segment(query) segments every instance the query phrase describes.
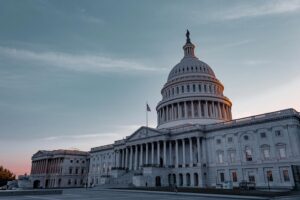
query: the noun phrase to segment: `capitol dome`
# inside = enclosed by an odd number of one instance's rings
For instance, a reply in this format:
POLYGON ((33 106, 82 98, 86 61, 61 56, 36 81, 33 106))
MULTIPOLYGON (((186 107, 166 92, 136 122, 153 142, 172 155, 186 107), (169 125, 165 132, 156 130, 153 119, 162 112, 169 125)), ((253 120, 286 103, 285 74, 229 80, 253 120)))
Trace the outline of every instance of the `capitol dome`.
POLYGON ((191 43, 189 36, 189 31, 186 32, 186 43, 183 47, 184 52, 184 56, 180 62, 176 65, 173 68, 169 74, 168 79, 161 91, 162 99, 158 104, 156 108, 158 117, 158 128, 162 129, 187 124, 198 124, 202 125, 227 121, 232 119, 231 110, 232 103, 228 98, 223 95, 224 85, 216 78, 215 74, 209 65, 197 58, 194 53, 195 45, 191 43))

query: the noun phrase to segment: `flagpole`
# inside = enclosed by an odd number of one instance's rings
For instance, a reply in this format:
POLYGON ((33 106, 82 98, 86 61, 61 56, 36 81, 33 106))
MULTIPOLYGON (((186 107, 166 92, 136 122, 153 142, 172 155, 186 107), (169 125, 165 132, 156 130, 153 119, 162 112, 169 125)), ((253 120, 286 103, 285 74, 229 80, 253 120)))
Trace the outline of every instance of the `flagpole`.
POLYGON ((146 126, 148 129, 148 108, 147 110, 148 103, 146 101, 146 126))

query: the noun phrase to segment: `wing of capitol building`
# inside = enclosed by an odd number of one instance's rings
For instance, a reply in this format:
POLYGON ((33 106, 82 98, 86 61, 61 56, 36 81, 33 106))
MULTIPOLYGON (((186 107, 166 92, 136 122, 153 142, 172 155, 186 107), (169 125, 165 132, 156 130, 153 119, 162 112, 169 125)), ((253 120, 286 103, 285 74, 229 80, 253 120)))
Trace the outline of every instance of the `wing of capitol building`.
MULTIPOLYGON (((195 46, 191 41, 187 31, 185 44, 183 47, 184 55, 180 62, 173 67, 161 91, 162 99, 157 105, 157 128, 141 127, 133 133, 124 139, 116 141, 112 144, 92 148, 89 155, 89 171, 83 183, 94 186, 110 186, 115 187, 146 186, 150 187, 159 186, 200 187, 215 187, 230 180, 235 188, 243 181, 255 183, 256 187, 291 188, 300 183, 300 113, 293 109, 287 109, 239 119, 232 119, 231 107, 233 103, 223 93, 224 87, 218 79, 210 66, 197 58, 194 52, 195 46)), ((70 176, 66 182, 67 186, 74 186, 74 178, 70 176)))

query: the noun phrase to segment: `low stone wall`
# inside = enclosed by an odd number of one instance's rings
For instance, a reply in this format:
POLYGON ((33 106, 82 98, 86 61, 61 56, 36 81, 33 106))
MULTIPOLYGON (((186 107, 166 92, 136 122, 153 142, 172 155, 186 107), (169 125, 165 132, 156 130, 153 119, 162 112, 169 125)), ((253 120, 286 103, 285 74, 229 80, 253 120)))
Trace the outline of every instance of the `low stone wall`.
POLYGON ((37 189, 39 190, 8 190, 0 191, 0 196, 15 196, 32 195, 47 195, 62 194, 63 192, 63 190, 57 190, 59 189, 51 190, 43 190, 37 189))

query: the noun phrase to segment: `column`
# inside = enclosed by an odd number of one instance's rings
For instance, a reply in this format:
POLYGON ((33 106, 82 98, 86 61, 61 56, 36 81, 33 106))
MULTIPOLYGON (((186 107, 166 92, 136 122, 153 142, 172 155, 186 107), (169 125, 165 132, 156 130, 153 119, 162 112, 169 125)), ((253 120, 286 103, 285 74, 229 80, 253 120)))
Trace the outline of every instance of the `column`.
POLYGON ((151 163, 153 166, 154 162, 154 142, 152 142, 151 145, 151 163))
POLYGON ((179 157, 178 150, 178 140, 175 140, 175 168, 178 168, 178 155, 179 157))
POLYGON ((182 117, 182 110, 180 104, 180 103, 177 104, 178 108, 178 119, 181 119, 182 117))
POLYGON ((148 155, 148 143, 146 143, 146 158, 145 163, 146 165, 149 164, 148 155))
POLYGON ((175 119, 174 112, 174 107, 172 103, 171 108, 171 120, 174 120, 175 119))
POLYGON ((200 165, 201 167, 201 152, 200 141, 200 137, 198 137, 196 138, 197 142, 197 153, 198 163, 197 161, 199 167, 200 165))
POLYGON ((163 144, 163 155, 164 157, 163 162, 164 160, 163 165, 165 168, 167 165, 167 161, 166 148, 166 142, 164 139, 163 144))
POLYGON ((186 140, 182 139, 182 150, 183 156, 182 167, 185 167, 185 163, 186 165, 185 160, 186 162, 185 155, 185 141, 186 140))
POLYGON ((223 117, 222 116, 221 109, 221 105, 219 101, 218 106, 219 118, 222 119, 223 117))
POLYGON ((157 141, 157 164, 160 165, 160 143, 161 142, 157 141))
POLYGON ((142 167, 143 165, 143 144, 141 144, 140 147, 140 165, 138 166, 142 167))
POLYGON ((198 105, 199 103, 198 108, 198 114, 199 118, 202 118, 202 114, 201 105, 201 101, 198 101, 198 105))
POLYGON ((204 107, 205 113, 205 117, 208 118, 208 104, 206 100, 205 103, 204 107))
POLYGON ((187 113, 188 115, 187 110, 186 100, 184 103, 184 117, 187 118, 187 113))
POLYGON ((173 165, 172 160, 172 141, 169 141, 169 165, 173 165))
POLYGON ((138 145, 135 145, 135 155, 134 166, 134 170, 137 170, 138 164, 138 145))
POLYGON ((195 115, 194 114, 194 104, 192 100, 191 102, 191 107, 192 117, 193 119, 195 115))
MULTIPOLYGON (((190 149, 189 147, 190 153, 190 167, 193 167, 193 158, 192 145, 192 138, 189 138, 189 145, 190 149)), ((192 176, 191 178, 193 178, 192 176)))
POLYGON ((126 147, 125 161, 125 168, 129 168, 128 165, 128 158, 129 156, 128 155, 129 151, 128 153, 129 149, 126 147))
POLYGON ((133 162, 133 146, 130 146, 130 150, 129 155, 130 155, 129 162, 129 169, 132 170, 133 168, 133 164, 132 166, 133 162))

